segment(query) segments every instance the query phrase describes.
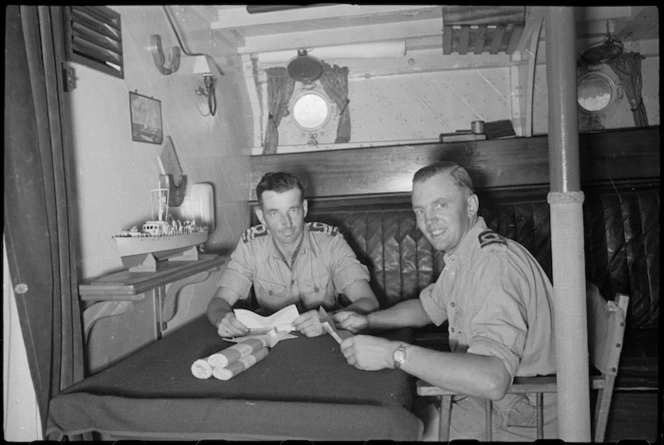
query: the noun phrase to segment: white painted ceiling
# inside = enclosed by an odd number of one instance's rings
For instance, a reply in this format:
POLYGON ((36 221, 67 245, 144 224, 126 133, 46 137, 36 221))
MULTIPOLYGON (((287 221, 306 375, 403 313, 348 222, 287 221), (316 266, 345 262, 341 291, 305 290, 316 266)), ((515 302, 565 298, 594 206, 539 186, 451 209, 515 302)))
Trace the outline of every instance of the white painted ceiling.
MULTIPOLYGON (((374 42, 405 41, 407 49, 428 49, 442 46, 443 9, 442 5, 374 5, 318 4, 268 12, 250 13, 246 5, 172 5, 165 7, 190 51, 205 53, 213 57, 223 57, 239 54, 255 55, 268 52, 291 50, 295 56, 297 48, 306 48, 374 42)), ((623 42, 659 39, 658 22, 658 9, 654 6, 600 6, 596 7, 575 7, 577 41, 600 42, 606 35, 608 23, 610 32, 623 42)), ((526 24, 544 16, 546 7, 536 6, 526 6, 526 24)), ((285 5, 271 5, 278 10, 285 5)), ((540 39, 546 39, 544 30, 540 39)))

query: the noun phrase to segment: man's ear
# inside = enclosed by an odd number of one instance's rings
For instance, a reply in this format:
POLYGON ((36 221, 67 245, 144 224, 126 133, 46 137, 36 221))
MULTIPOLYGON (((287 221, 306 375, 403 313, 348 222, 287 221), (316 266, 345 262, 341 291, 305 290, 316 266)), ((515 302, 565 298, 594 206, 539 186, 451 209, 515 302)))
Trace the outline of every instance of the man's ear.
POLYGON ((304 199, 302 205, 303 203, 303 217, 306 217, 308 212, 308 203, 307 199, 304 199))
POLYGON ((467 199, 467 201, 468 215, 472 217, 478 213, 479 205, 479 199, 477 195, 475 194, 471 194, 467 199))
POLYGON ((259 204, 259 206, 255 208, 255 214, 261 223, 261 224, 266 225, 266 224, 263 212, 259 204))

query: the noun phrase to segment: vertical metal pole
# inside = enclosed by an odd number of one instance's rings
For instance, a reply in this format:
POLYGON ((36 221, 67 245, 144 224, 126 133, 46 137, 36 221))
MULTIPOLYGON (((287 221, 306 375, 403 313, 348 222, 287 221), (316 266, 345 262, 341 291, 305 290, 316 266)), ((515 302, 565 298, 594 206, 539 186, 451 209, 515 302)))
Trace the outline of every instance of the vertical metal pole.
POLYGON ((585 286, 585 266, 582 207, 584 196, 580 189, 576 72, 575 26, 574 11, 572 7, 548 7, 546 15, 546 56, 548 99, 548 121, 549 163, 551 187, 548 196, 551 215, 551 234, 553 269, 555 331, 557 362, 559 436, 563 441, 576 442, 589 442, 591 437, 590 424, 586 305, 585 286))

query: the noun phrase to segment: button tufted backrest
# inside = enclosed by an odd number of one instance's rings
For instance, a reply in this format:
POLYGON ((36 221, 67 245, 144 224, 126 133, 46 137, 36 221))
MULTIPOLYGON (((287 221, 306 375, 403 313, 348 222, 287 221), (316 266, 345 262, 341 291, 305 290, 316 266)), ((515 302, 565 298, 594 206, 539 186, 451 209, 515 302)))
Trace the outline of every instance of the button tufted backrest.
MULTIPOLYGON (((609 296, 621 292, 631 296, 628 326, 632 328, 658 327, 659 316, 659 183, 640 183, 584 188, 585 200, 583 208, 585 240, 586 279, 598 286, 602 294, 609 296)), ((340 199, 310 200, 308 220, 324 222, 339 227, 358 257, 370 270, 373 288, 380 300, 381 307, 388 307, 402 300, 417 297, 422 289, 435 280, 443 266, 442 254, 435 251, 417 228, 408 195, 354 199, 344 198, 340 199)), ((550 278, 552 273, 549 208, 546 198, 549 188, 501 191, 487 190, 478 193, 480 200, 480 212, 490 228, 521 243, 536 257, 550 278)))

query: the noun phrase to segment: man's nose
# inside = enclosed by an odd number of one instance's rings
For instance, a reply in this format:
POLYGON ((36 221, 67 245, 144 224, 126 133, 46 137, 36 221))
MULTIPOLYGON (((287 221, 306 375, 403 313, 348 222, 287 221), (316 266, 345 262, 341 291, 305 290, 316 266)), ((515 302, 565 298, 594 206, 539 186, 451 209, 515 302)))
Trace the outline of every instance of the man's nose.
POLYGON ((425 223, 432 222, 430 221, 435 221, 439 218, 438 217, 435 212, 432 209, 428 208, 430 209, 425 209, 424 213, 424 217, 425 223))
POLYGON ((283 219, 283 222, 284 226, 289 227, 290 227, 294 224, 293 223, 292 219, 290 215, 286 215, 283 219))

